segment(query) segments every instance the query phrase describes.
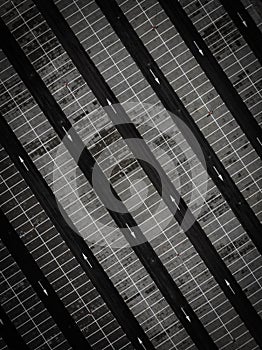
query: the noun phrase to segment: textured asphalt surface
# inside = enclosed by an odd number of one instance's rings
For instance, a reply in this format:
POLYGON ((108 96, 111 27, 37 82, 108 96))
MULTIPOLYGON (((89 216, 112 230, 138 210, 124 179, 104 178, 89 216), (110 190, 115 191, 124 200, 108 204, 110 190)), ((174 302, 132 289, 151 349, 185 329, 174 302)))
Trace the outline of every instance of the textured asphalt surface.
MULTIPOLYGON (((119 195, 130 209, 134 207, 133 216, 150 239, 153 247, 219 348, 228 349, 258 349, 256 344, 195 251, 149 182, 90 91, 32 3, 8 2, 1 7, 1 15, 8 10, 3 18, 75 128, 104 170, 108 172, 117 159, 130 156, 109 174, 119 195), (147 194, 145 205, 138 206, 138 199, 147 194), (17 11, 24 14, 25 26, 17 11), (130 180, 135 183, 129 190, 130 180)), ((192 152, 184 153, 186 142, 164 111, 163 107, 94 3, 75 2, 69 6, 64 0, 56 3, 116 95, 121 102, 133 102, 125 105, 130 116, 173 182, 179 189, 194 213, 202 203, 201 188, 205 194, 198 221, 257 311, 261 312, 261 257, 210 178, 204 176, 204 169, 192 152), (198 190, 192 202, 192 189, 197 184, 198 190), (138 99, 148 106, 138 105, 138 99), (168 158, 163 157, 163 149, 168 158)), ((34 162, 63 205, 122 296, 157 349, 187 349, 195 347, 133 252, 119 238, 121 234, 105 211, 96 195, 65 151, 52 129, 2 54, 1 89, 1 111, 34 162), (65 154, 60 171, 54 172, 54 158, 59 165, 58 152, 65 154), (75 195, 73 178, 76 178, 80 200, 75 195)), ((117 2, 181 99, 256 215, 261 220, 260 170, 261 164, 250 144, 205 76, 158 4, 154 1, 117 2)), ((132 349, 131 345, 114 318, 69 251, 3 150, 1 150, 2 208, 56 291, 94 349, 132 349)), ((260 125, 261 121, 261 70, 253 54, 216 1, 197 2, 181 1, 182 5, 260 125)), ((1 303, 31 349, 70 348, 4 247, 2 246, 1 303)), ((262 21, 251 6, 249 11, 258 24, 262 21)))

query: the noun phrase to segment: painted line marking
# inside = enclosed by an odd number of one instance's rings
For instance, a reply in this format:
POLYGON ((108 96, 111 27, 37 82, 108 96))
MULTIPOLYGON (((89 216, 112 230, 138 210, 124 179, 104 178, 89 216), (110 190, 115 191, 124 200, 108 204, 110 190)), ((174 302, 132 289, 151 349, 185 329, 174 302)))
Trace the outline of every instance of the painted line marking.
POLYGON ((160 84, 160 80, 159 79, 151 69, 150 70, 150 71, 154 78, 157 83, 160 84))
POLYGON ((240 19, 245 27, 247 27, 247 24, 245 20, 244 20, 239 12, 237 12, 237 14, 240 19))
POLYGON ((172 202, 176 205, 177 209, 177 210, 181 210, 180 209, 178 204, 172 195, 170 195, 170 198, 172 202))
POLYGON ((191 320, 189 316, 189 314, 188 316, 183 307, 181 307, 181 309, 186 318, 190 323, 191 321, 191 320))
POLYGON ((126 224, 130 231, 131 234, 135 239, 136 237, 135 233, 130 226, 126 223, 126 224))
POLYGON ((20 156, 19 155, 19 160, 23 165, 28 172, 29 170, 25 163, 24 159, 20 156))
POLYGON ((112 108, 115 113, 116 115, 117 113, 117 112, 113 106, 113 105, 109 99, 106 99, 108 105, 112 108))
POLYGON ((217 175, 221 181, 223 181, 223 177, 218 171, 214 165, 213 167, 215 171, 216 171, 217 175))
POLYGON ((65 136, 72 142, 73 141, 71 135, 69 135, 67 130, 66 130, 64 126, 62 126, 63 129, 65 133, 65 136))
POLYGON ((143 349, 147 349, 146 348, 144 345, 142 340, 138 337, 139 338, 137 338, 140 345, 142 345, 143 349))
POLYGON ((231 291, 234 295, 235 293, 235 292, 232 287, 230 283, 225 279, 225 282, 227 286, 231 291))
POLYGON ((204 52, 203 51, 196 42, 197 41, 193 41, 194 44, 198 50, 201 55, 204 56, 204 52))
POLYGON ((90 262, 84 253, 82 253, 83 258, 88 264, 90 268, 93 268, 92 264, 90 262))
POLYGON ((42 290, 46 296, 48 296, 48 292, 47 291, 43 286, 41 282, 42 281, 38 281, 39 284, 42 290))

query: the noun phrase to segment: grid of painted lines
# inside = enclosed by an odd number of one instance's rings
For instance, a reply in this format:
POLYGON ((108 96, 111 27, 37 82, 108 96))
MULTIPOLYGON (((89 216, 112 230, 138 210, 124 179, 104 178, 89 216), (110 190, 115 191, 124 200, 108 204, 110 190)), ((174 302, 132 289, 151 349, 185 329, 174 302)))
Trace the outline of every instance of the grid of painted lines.
MULTIPOLYGON (((0 8, 1 16, 60 106, 103 170, 112 181, 118 193, 147 237, 163 263, 220 349, 258 349, 256 343, 154 188, 88 87, 33 3, 19 0, 3 2, 0 8)), ((257 311, 261 315, 261 257, 228 205, 151 88, 97 6, 93 1, 61 0, 55 2, 72 29, 150 147, 152 151, 195 215, 202 227, 257 311)), ((0 110, 16 135, 86 241, 123 298, 157 349, 193 349, 195 346, 133 251, 127 244, 98 197, 67 152, 51 126, 10 64, 1 51, 0 94, 0 110)), ((255 152, 236 122, 157 1, 153 0, 117 1, 120 7, 182 101, 257 216, 261 219, 260 171, 261 164, 255 152)), ((86 337, 93 349, 133 349, 114 317, 67 247, 6 153, 1 147, 1 205, 2 209, 86 337)), ((181 4, 255 118, 261 124, 261 67, 218 0, 180 0, 181 4)), ((5 247, 1 245, 1 304, 31 349, 70 349, 69 345, 23 275, 5 247)), ((252 4, 245 0, 245 7, 254 15, 252 4)), ((0 339, 0 349, 6 349, 4 342, 0 339)))

